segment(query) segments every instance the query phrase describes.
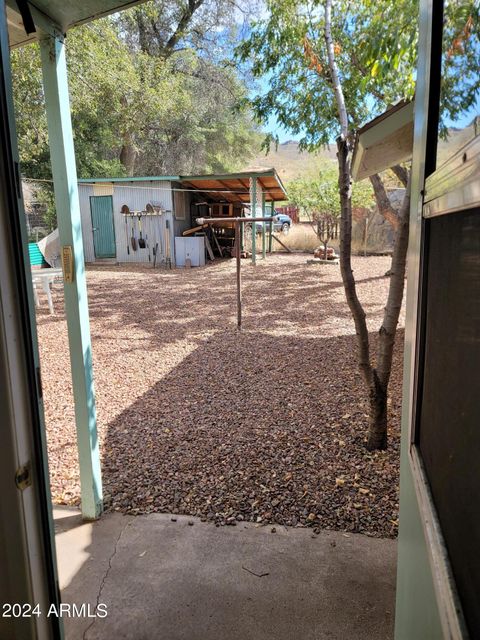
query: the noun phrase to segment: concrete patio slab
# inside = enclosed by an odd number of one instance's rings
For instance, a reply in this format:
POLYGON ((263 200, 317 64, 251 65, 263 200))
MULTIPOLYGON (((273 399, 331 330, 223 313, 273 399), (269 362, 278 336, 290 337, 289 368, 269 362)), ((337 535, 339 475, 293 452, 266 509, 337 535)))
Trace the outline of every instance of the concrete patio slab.
POLYGON ((301 529, 262 527, 240 522, 234 527, 217 527, 190 517, 159 514, 133 517, 110 513, 95 523, 83 523, 77 510, 58 507, 55 511, 57 551, 63 602, 77 605, 105 603, 109 614, 104 618, 64 617, 67 640, 121 640, 271 640, 387 640, 393 637, 396 553, 396 541, 328 531, 313 537, 311 530, 301 529))

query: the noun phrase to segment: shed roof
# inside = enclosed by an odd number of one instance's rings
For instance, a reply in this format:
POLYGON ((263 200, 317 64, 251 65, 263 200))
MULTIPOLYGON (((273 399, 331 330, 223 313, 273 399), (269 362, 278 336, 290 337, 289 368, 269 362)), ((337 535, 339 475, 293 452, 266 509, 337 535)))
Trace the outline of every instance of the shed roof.
POLYGON ((196 191, 218 202, 241 202, 246 203, 250 202, 250 178, 256 178, 264 191, 266 201, 281 201, 286 199, 286 190, 274 168, 260 171, 249 171, 237 173, 182 176, 159 176, 112 178, 96 178, 79 180, 79 184, 100 183, 118 183, 127 184, 131 182, 146 182, 169 181, 180 183, 181 187, 189 191, 196 191))
POLYGON ((414 101, 401 101, 374 119, 367 123, 357 131, 352 162, 352 176, 354 180, 360 180, 389 168, 397 164, 408 160, 412 157, 413 145, 413 123, 414 101))
POLYGON ((233 174, 189 176, 181 176, 180 179, 181 184, 188 188, 192 188, 197 191, 201 192, 214 200, 233 202, 241 202, 245 203, 250 202, 250 178, 257 179, 265 195, 266 201, 281 201, 286 199, 286 190, 274 168, 262 171, 244 172, 233 174))
MULTIPOLYGON (((37 27, 49 23, 56 26, 63 33, 75 26, 89 22, 104 16, 127 8, 145 1, 144 0, 30 0, 26 3, 31 12, 33 20, 37 27)), ((15 0, 7 0, 7 19, 10 47, 18 46, 36 40, 36 33, 27 34, 23 22, 22 17, 15 0)))

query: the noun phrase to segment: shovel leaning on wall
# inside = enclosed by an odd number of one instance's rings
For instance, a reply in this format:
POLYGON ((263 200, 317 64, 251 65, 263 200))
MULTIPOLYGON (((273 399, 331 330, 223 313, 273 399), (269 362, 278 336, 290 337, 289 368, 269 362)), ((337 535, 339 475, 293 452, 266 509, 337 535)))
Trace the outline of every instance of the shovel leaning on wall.
POLYGON ((139 237, 138 244, 139 248, 144 249, 146 246, 146 242, 145 240, 142 236, 142 228, 141 217, 142 219, 141 213, 138 218, 139 232, 139 237))
POLYGON ((132 214, 132 228, 131 243, 133 251, 137 251, 137 241, 135 235, 135 230, 134 217, 132 214))

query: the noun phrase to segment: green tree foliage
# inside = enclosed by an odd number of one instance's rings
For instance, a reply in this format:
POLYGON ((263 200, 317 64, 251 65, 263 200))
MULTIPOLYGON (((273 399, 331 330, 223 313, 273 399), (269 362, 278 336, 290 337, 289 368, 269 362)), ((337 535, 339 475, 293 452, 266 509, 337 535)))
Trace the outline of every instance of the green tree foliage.
MULTIPOLYGON (((71 30, 66 39, 71 107, 78 173, 80 177, 186 173, 229 171, 237 168, 260 147, 260 137, 245 100, 247 89, 230 63, 208 58, 192 48, 188 35, 197 22, 181 22, 183 0, 170 3, 171 28, 176 35, 168 56, 150 32, 144 33, 144 40, 152 45, 139 47, 138 19, 161 15, 163 2, 151 2, 126 12, 123 18, 108 18, 71 30)), ((39 51, 36 44, 12 52, 15 105, 23 174, 30 177, 43 178, 50 176, 48 141, 39 51)), ((167 43, 172 34, 165 28, 167 43)))
POLYGON ((440 106, 440 131, 442 138, 447 139, 449 126, 459 118, 465 118, 469 112, 472 119, 480 113, 478 102, 480 89, 478 74, 480 55, 480 2, 474 0, 459 2, 450 0, 445 3, 444 12, 444 29, 442 63, 442 84, 440 106), (477 106, 474 112, 470 111, 473 106, 477 106))
POLYGON ((175 53, 186 48, 194 50, 204 58, 211 60, 222 60, 229 59, 231 46, 239 31, 254 13, 260 4, 258 0, 244 0, 240 2, 234 0, 155 0, 118 14, 118 21, 122 28, 122 32, 130 47, 166 59, 175 53))
MULTIPOLYGON (((262 120, 274 115, 279 123, 294 134, 302 136, 300 142, 305 149, 313 150, 332 142, 340 132, 337 109, 332 93, 332 85, 324 39, 324 2, 312 0, 268 0, 268 17, 254 23, 248 38, 238 47, 237 54, 243 62, 250 61, 254 76, 261 77, 268 73, 268 89, 255 97, 252 103, 256 113, 262 120)), ((414 0, 400 0, 394 3, 389 0, 361 0, 355 3, 339 0, 335 5, 335 19, 332 25, 335 53, 345 97, 350 129, 354 129, 367 120, 399 100, 413 97, 416 54, 418 3, 414 0)))
MULTIPOLYGON (((338 219, 341 212, 338 191, 338 170, 335 163, 331 162, 321 169, 317 177, 299 178, 288 183, 289 201, 299 207, 302 213, 312 220, 319 214, 329 214, 338 219)), ((352 207, 357 208, 371 208, 374 204, 374 196, 372 188, 369 183, 362 181, 353 185, 352 196, 352 207)))

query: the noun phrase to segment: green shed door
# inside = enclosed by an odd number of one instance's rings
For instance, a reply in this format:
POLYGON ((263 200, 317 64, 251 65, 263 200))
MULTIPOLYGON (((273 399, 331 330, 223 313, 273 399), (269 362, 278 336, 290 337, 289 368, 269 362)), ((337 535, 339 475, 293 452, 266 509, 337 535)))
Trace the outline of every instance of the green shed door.
POLYGON ((114 226, 113 213, 113 201, 112 196, 90 196, 90 202, 95 258, 112 258, 116 257, 116 250, 114 226))

